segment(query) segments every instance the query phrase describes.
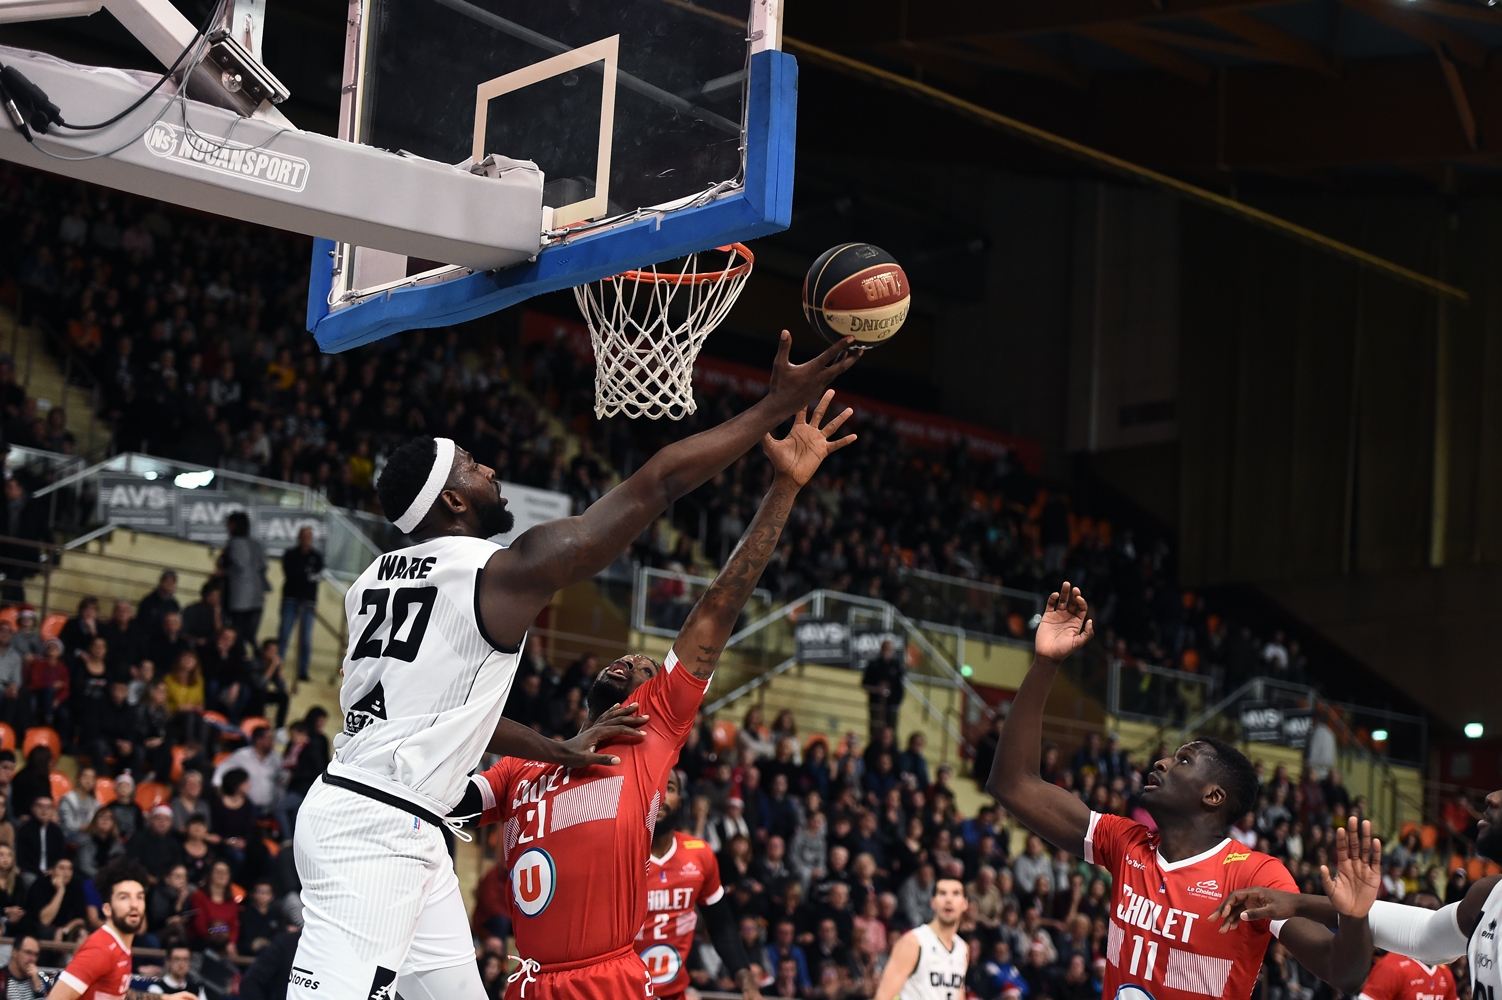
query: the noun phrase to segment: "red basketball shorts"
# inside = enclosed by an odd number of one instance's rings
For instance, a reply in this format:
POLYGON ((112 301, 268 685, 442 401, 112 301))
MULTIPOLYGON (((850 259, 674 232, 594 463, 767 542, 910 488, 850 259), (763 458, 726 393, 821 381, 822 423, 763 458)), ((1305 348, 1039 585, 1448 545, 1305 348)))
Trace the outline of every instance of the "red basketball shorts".
POLYGON ((655 999, 650 975, 639 956, 629 946, 624 953, 572 963, 542 966, 527 962, 511 979, 505 994, 506 1000, 642 1000, 655 999))

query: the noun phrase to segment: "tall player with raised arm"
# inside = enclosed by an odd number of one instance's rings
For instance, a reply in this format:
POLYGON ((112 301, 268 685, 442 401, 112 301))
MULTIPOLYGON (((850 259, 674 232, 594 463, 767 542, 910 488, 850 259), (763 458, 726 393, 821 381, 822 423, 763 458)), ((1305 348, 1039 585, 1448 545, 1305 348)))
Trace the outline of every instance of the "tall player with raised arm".
MULTIPOLYGON (((472 779, 464 811, 483 805, 482 823, 501 823, 515 941, 524 965, 511 979, 506 1000, 640 1000, 654 996, 653 976, 633 946, 648 911, 647 876, 655 823, 666 778, 691 730, 719 657, 774 550, 798 493, 828 454, 852 442, 855 436, 829 440, 849 415, 849 409, 824 424, 824 412, 833 393, 827 392, 808 421, 800 413, 785 440, 763 440, 776 476, 746 533, 714 581, 694 607, 661 666, 643 654, 627 654, 603 669, 586 697, 591 718, 627 701, 647 718, 644 741, 619 747, 622 768, 556 766, 542 761, 507 759, 472 779)), ((740 984, 747 997, 757 996, 754 980, 743 969, 740 984)))
POLYGON ((1035 656, 1004 724, 987 788, 1022 823, 1048 841, 1111 871, 1113 896, 1108 928, 1104 997, 1167 1000, 1245 1000, 1251 994, 1271 935, 1275 935, 1306 967, 1348 994, 1358 992, 1370 966, 1371 940, 1365 919, 1380 886, 1380 846, 1350 830, 1361 849, 1342 853, 1335 877, 1325 874, 1327 890, 1340 915, 1336 934, 1313 921, 1250 922, 1230 934, 1218 934, 1206 918, 1232 891, 1251 885, 1294 888, 1292 877, 1277 859, 1244 848, 1224 832, 1254 801, 1258 784, 1252 765, 1237 749, 1214 739, 1197 739, 1155 763, 1146 778, 1141 802, 1157 825, 1157 832, 1126 818, 1093 812, 1074 794, 1042 780, 1039 773, 1043 715, 1047 694, 1062 661, 1085 645, 1094 631, 1082 593, 1066 583, 1048 599, 1035 639, 1035 656))
MULTIPOLYGON (((1444 965, 1466 955, 1472 981, 1472 1000, 1495 1000, 1502 995, 1502 896, 1502 876, 1490 876, 1475 881, 1460 901, 1434 910, 1382 901, 1373 904, 1369 918, 1374 946, 1434 967, 1444 965)), ((1233 893, 1213 915, 1230 932, 1248 920, 1278 920, 1302 916, 1324 923, 1334 919, 1335 912, 1326 898, 1254 887, 1233 893)), ((1475 845, 1477 855, 1489 861, 1502 862, 1502 789, 1488 794, 1475 845)))
POLYGON ((666 447, 581 515, 537 526, 504 548, 488 539, 509 530, 513 521, 492 471, 447 438, 419 437, 394 452, 376 486, 384 512, 414 543, 377 559, 346 593, 349 646, 343 666, 343 729, 335 738, 333 760, 301 804, 293 842, 305 916, 289 995, 299 1000, 390 1000, 398 990, 405 1000, 479 1000, 483 995, 465 911, 446 844, 446 822, 485 750, 568 766, 614 764, 615 756, 592 753, 595 743, 630 730, 611 712, 573 741, 558 744, 500 718, 528 628, 558 590, 604 569, 673 501, 720 471, 809 403, 855 361, 848 337, 805 365, 789 363, 790 336, 784 331, 766 396, 724 424, 666 447))

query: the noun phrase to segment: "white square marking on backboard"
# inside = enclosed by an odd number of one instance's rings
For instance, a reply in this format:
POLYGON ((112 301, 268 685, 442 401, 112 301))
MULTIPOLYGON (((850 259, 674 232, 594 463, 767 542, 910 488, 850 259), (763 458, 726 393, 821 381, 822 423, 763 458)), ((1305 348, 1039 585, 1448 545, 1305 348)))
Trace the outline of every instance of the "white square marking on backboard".
POLYGON ((472 161, 477 164, 486 154, 484 143, 489 100, 541 81, 603 61, 603 82, 600 127, 595 184, 595 195, 591 198, 552 209, 552 226, 559 227, 602 216, 608 211, 609 178, 619 41, 617 34, 557 55, 477 85, 472 161))

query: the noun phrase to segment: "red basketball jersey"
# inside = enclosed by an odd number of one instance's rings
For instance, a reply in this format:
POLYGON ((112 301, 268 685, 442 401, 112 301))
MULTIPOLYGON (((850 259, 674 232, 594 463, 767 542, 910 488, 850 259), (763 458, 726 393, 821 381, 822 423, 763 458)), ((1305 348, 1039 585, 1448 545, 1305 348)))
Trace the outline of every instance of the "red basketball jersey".
POLYGON ((1203 854, 1169 863, 1158 854, 1158 836, 1143 825, 1121 817, 1092 813, 1085 842, 1085 860, 1106 867, 1113 876, 1112 912, 1108 932, 1103 1000, 1204 1000, 1208 997, 1242 1000, 1250 996, 1273 931, 1268 921, 1247 922, 1225 935, 1206 919, 1230 892, 1253 885, 1298 892, 1292 876, 1276 858, 1247 849, 1229 838, 1203 854))
POLYGON ((1434 967, 1427 966, 1411 958, 1394 953, 1387 953, 1376 960, 1361 991, 1362 1000, 1456 1000, 1457 993, 1454 979, 1449 967, 1442 965, 1434 967))
POLYGON ((120 1000, 125 997, 130 985, 132 968, 131 952, 110 924, 106 924, 91 934, 79 948, 59 977, 59 981, 65 983, 80 994, 80 1000, 120 1000))
POLYGON ((717 903, 724 895, 716 857, 705 841, 675 831, 673 843, 664 858, 652 856, 649 861, 646 886, 647 904, 646 920, 636 938, 635 947, 651 975, 656 994, 663 997, 682 996, 689 984, 685 967, 697 924, 697 906, 717 903))
POLYGON ((495 800, 487 803, 480 823, 503 822, 504 863, 512 886, 508 899, 519 955, 547 967, 630 950, 647 910, 647 868, 653 829, 665 781, 696 718, 708 682, 697 679, 669 653, 662 670, 630 696, 648 718, 642 743, 613 745, 608 750, 622 758, 619 765, 574 769, 507 757, 484 773, 495 800))

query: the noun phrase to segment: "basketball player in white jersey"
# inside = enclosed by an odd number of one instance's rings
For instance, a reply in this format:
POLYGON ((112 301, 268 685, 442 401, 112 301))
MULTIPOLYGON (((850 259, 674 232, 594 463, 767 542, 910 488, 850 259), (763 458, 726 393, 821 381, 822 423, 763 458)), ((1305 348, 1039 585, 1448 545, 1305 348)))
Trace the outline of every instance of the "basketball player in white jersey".
MULTIPOLYGON (((1368 916, 1373 946, 1403 955, 1429 966, 1448 964, 1466 955, 1472 980, 1472 1000, 1496 1000, 1502 993, 1502 949, 1498 949, 1502 925, 1502 876, 1492 876, 1476 880, 1461 901, 1433 910, 1382 901, 1376 902, 1368 916)), ((1333 913, 1324 897, 1263 890, 1245 890, 1232 894, 1212 916, 1233 928, 1239 920, 1278 919, 1298 915, 1329 923, 1333 913)), ((1478 856, 1502 864, 1502 789, 1488 794, 1475 845, 1478 856)))
POLYGON ((875 995, 875 1000, 966 1000, 965 979, 968 961, 968 943, 957 935, 958 926, 968 904, 963 883, 957 879, 943 878, 935 882, 932 897, 933 920, 903 935, 893 947, 875 995))
POLYGON ((804 365, 789 362, 790 335, 784 330, 766 396, 724 424, 666 447, 581 515, 538 525, 504 548, 488 539, 508 531, 514 522, 493 472, 447 438, 418 437, 393 453, 376 488, 384 511, 414 544, 376 559, 345 595, 350 640, 343 666, 343 729, 334 739, 334 758, 301 804, 293 842, 306 919, 289 982, 289 997, 306 1000, 479 1000, 483 997, 468 922, 446 842, 459 817, 449 818, 485 751, 574 767, 619 763, 615 756, 592 753, 595 744, 630 733, 644 721, 622 705, 572 741, 560 744, 501 717, 528 628, 558 590, 603 570, 675 500, 723 469, 813 400, 856 359, 848 337, 804 365))

